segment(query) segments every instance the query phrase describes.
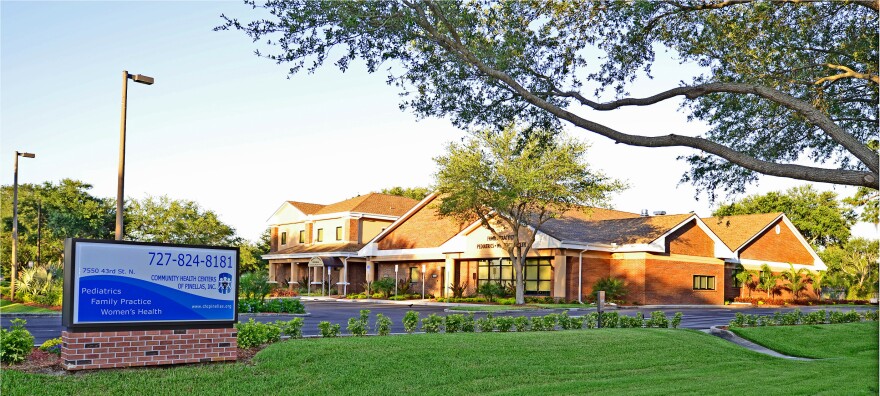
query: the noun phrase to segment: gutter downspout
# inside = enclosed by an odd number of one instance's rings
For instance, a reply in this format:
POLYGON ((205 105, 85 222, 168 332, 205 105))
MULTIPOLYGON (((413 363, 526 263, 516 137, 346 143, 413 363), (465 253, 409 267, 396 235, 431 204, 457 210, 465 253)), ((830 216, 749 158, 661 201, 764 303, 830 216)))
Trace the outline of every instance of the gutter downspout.
POLYGON ((579 254, 579 261, 578 282, 578 302, 582 304, 582 297, 583 293, 582 292, 582 253, 590 249, 583 249, 579 254))

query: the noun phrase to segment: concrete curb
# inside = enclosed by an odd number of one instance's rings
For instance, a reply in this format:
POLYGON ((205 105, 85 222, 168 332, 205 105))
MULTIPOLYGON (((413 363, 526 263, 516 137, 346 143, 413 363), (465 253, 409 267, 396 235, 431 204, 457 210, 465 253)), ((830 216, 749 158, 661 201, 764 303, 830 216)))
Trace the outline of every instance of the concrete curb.
POLYGON ((61 317, 61 312, 56 313, 0 313, 0 316, 7 318, 23 318, 44 317, 52 317, 56 316, 61 317))
POLYGON ((304 317, 308 317, 312 315, 311 313, 298 314, 288 313, 263 312, 246 313, 239 312, 239 316, 245 316, 243 315, 256 317, 269 316, 285 316, 304 317))
POLYGON ((818 359, 798 357, 786 355, 757 344, 744 338, 740 337, 729 330, 723 329, 718 326, 713 326, 706 332, 709 334, 720 338, 756 352, 775 357, 789 360, 802 361, 813 361, 818 359))

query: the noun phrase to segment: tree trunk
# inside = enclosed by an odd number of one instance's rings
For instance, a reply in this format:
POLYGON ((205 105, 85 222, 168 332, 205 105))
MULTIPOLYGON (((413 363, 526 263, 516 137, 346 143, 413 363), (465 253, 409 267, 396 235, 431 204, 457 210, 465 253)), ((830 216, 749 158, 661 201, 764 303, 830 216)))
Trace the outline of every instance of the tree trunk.
POLYGON ((524 259, 517 257, 512 259, 514 266, 515 284, 516 288, 515 303, 518 305, 524 304, 524 259))

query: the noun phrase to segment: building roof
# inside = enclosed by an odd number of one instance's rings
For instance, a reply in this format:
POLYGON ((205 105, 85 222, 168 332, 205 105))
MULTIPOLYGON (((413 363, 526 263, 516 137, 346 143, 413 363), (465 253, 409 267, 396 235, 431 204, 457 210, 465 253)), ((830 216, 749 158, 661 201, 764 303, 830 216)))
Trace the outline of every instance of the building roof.
POLYGON ((319 215, 343 212, 354 212, 393 216, 399 217, 403 215, 420 201, 404 197, 378 193, 371 193, 324 206, 319 210, 314 213, 319 215))
POLYGON ((688 214, 653 216, 641 216, 637 214, 621 218, 615 218, 601 219, 603 214, 609 216, 624 215, 628 212, 607 211, 616 213, 608 213, 596 212, 596 217, 602 220, 592 221, 573 216, 550 220, 542 227, 543 232, 561 241, 572 242, 608 244, 647 244, 662 236, 694 215, 688 214))
POLYGON ((364 244, 352 243, 335 243, 329 244, 320 243, 316 244, 298 244, 291 247, 269 253, 267 256, 292 254, 309 253, 307 254, 316 253, 341 252, 356 252, 364 246, 364 244))
POLYGON ((773 213, 744 215, 736 215, 704 218, 702 219, 706 224, 732 251, 736 251, 783 214, 780 212, 773 213))
POLYGON ((296 208, 306 215, 315 214, 326 205, 321 204, 309 203, 294 201, 286 201, 288 203, 296 208))

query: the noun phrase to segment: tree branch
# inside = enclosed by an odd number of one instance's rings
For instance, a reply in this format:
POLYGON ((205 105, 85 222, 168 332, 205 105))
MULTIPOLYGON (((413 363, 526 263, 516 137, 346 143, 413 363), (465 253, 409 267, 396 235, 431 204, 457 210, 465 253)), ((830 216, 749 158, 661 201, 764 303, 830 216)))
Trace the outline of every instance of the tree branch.
POLYGON ((833 82, 843 78, 855 78, 870 81, 876 84, 880 84, 880 76, 868 73, 857 72, 848 67, 842 65, 828 64, 824 65, 828 67, 837 70, 843 71, 844 72, 830 76, 824 77, 816 80, 814 84, 819 85, 826 82, 833 82))
MULTIPOLYGON (((415 21, 436 43, 454 55, 476 67, 480 72, 509 86, 527 102, 579 127, 611 139, 618 143, 644 147, 690 147, 715 155, 742 167, 762 174, 804 180, 837 184, 869 187, 875 189, 880 189, 877 173, 879 159, 872 150, 869 155, 864 155, 867 148, 844 131, 838 139, 857 143, 844 145, 869 167, 870 172, 840 169, 831 169, 789 164, 782 164, 761 160, 706 139, 672 134, 664 136, 650 137, 623 133, 601 124, 588 120, 550 103, 530 92, 507 74, 490 67, 480 60, 462 45, 439 32, 431 23, 420 6, 408 2, 418 15, 415 21)), ((733 88, 737 88, 744 93, 775 95, 780 93, 768 88, 743 84, 727 84, 733 88), (744 91, 743 86, 751 87, 749 91, 744 91)), ((677 90, 690 90, 692 95, 712 84, 695 87, 682 87, 667 91, 668 97, 686 94, 677 90)), ((824 116, 819 110, 811 107, 807 114, 813 117, 824 116)), ((447 29, 455 31, 454 26, 446 20, 442 20, 447 29)), ((439 12, 435 5, 434 12, 439 12)), ((833 124, 833 128, 840 128, 833 124)))

